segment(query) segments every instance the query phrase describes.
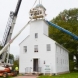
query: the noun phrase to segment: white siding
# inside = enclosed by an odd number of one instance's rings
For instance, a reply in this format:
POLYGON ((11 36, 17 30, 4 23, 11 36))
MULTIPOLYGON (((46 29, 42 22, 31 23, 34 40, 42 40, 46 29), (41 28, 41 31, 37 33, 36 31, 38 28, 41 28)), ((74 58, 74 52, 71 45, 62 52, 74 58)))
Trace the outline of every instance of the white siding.
POLYGON ((69 58, 68 51, 59 45, 56 44, 56 69, 57 73, 65 72, 69 71, 69 58), (58 62, 57 63, 57 61, 58 61, 58 62))
POLYGON ((38 33, 38 37, 42 37, 40 36, 44 34, 47 36, 48 36, 48 25, 42 20, 38 20, 36 21, 32 21, 30 24, 30 35, 33 37, 31 38, 35 37, 34 38, 36 37, 32 36, 36 34, 34 33, 38 33))
POLYGON ((50 39, 48 36, 48 27, 46 23, 42 20, 39 20, 31 22, 30 27, 30 34, 20 45, 20 53, 19 68, 19 72, 22 73, 29 72, 33 72, 33 60, 34 58, 38 58, 39 62, 39 67, 41 67, 41 72, 44 73, 44 69, 45 65, 49 65, 51 66, 51 72, 54 73, 61 72, 62 70, 64 71, 68 70, 66 68, 62 68, 64 67, 62 66, 67 67, 63 65, 61 65, 61 59, 68 60, 68 53, 63 50, 63 49, 58 46, 57 45, 57 49, 56 50, 56 45, 54 40, 50 39), (51 51, 47 51, 46 46, 47 44, 51 44, 51 51), (34 52, 34 45, 38 45, 38 52, 34 52), (24 52, 23 47, 23 46, 27 46, 27 52, 24 52), (38 33, 38 38, 35 38, 35 33, 38 33), (28 67, 30 69, 27 71, 24 70, 28 67), (58 64, 56 63, 57 59, 58 57, 58 64), (64 59, 64 57, 67 57, 67 59, 64 59), (44 63, 45 60, 45 64, 44 63), (31 70, 30 68, 31 66, 31 70))
POLYGON ((20 73, 24 73, 23 72, 25 73, 25 68, 27 67, 31 67, 32 68, 31 71, 32 73, 33 69, 32 71, 33 67, 33 58, 39 58, 39 67, 43 68, 42 69, 42 72, 44 72, 44 67, 43 69, 44 65, 44 60, 45 62, 45 64, 49 64, 52 65, 53 69, 52 67, 52 72, 55 72, 55 45, 54 44, 55 42, 50 39, 44 35, 41 37, 41 40, 40 38, 36 39, 35 38, 32 42, 32 39, 30 35, 29 38, 23 42, 20 46, 21 49, 20 52, 21 50, 20 55, 20 71, 19 69, 20 73), (51 51, 47 51, 46 46, 47 44, 51 44, 51 51), (22 48, 25 44, 27 47, 27 52, 25 53, 23 52, 23 48, 22 48), (34 45, 38 45, 38 50, 39 48, 38 52, 34 52, 34 45), (22 63, 26 65, 22 66, 22 63), (22 68, 23 66, 23 70, 22 68))
POLYGON ((43 31, 44 35, 48 36, 48 26, 45 22, 43 25, 43 31))

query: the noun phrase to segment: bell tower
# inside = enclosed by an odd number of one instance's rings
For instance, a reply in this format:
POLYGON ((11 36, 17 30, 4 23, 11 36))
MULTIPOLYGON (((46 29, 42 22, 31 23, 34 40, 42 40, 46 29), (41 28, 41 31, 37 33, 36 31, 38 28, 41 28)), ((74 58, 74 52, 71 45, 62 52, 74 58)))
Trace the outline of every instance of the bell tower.
POLYGON ((34 36, 35 33, 38 34, 39 38, 43 36, 43 34, 47 36, 48 36, 48 26, 45 21, 46 12, 45 14, 46 10, 45 7, 40 3, 38 4, 34 7, 31 9, 30 8, 29 14, 29 18, 34 21, 31 21, 30 26, 30 35, 33 36, 34 36))
POLYGON ((32 19, 44 19, 46 15, 45 11, 46 11, 45 7, 41 4, 39 4, 34 7, 35 8, 30 9, 29 14, 29 18, 32 19))

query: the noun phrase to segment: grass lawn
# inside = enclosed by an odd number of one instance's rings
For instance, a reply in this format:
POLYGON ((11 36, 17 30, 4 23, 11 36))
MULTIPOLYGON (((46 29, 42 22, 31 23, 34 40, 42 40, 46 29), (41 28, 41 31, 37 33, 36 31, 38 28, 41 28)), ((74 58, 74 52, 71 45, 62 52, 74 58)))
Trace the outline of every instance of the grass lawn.
POLYGON ((37 78, 78 78, 78 72, 74 73, 71 73, 65 74, 54 76, 41 76, 37 78))

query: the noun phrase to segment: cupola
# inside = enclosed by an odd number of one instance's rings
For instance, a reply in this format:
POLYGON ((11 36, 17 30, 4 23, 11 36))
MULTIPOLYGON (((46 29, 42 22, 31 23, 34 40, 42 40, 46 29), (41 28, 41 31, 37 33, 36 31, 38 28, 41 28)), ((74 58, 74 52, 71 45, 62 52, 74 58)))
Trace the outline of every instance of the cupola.
POLYGON ((46 14, 45 13, 46 9, 45 8, 42 4, 39 4, 34 7, 35 8, 30 9, 29 13, 29 17, 30 19, 34 19, 45 18, 46 14))

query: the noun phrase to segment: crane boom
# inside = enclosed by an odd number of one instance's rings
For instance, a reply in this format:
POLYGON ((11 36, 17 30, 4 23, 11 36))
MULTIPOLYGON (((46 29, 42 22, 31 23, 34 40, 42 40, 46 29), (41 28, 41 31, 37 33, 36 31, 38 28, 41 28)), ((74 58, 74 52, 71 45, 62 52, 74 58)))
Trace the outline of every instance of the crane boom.
POLYGON ((1 55, 8 47, 19 35, 26 27, 31 21, 31 20, 18 32, 13 38, 14 39, 12 39, 1 49, 0 54, 1 55))
POLYGON ((18 1, 15 11, 14 16, 17 16, 19 10, 22 0, 18 0, 18 1))
POLYGON ((5 45, 11 38, 15 24, 18 13, 22 0, 18 0, 17 6, 16 7, 15 12, 11 11, 9 17, 6 28, 4 34, 2 43, 4 47, 5 45))
MULTIPOLYGON (((16 12, 11 11, 9 17, 6 27, 3 38, 2 43, 3 48, 9 41, 10 40, 11 40, 12 35, 15 24, 17 17, 18 13, 22 0, 18 0, 17 5, 15 11, 16 12)), ((6 55, 7 51, 8 53, 9 54, 9 49, 7 47, 6 50, 2 53, 4 54, 0 55, 0 61, 3 62, 4 62, 6 55)), ((9 55, 8 55, 7 59, 9 57, 9 55)), ((10 46, 9 45, 9 47, 10 47, 10 46)), ((8 61, 9 60, 7 60, 7 61, 8 61)))
POLYGON ((74 38, 76 40, 78 40, 78 36, 67 30, 53 23, 46 20, 46 21, 49 25, 54 27, 67 34, 74 38))

